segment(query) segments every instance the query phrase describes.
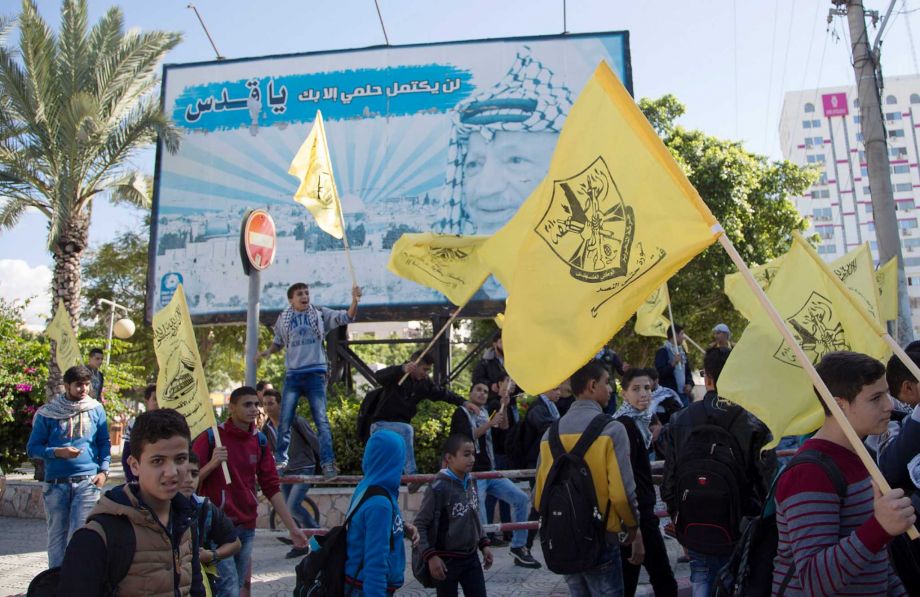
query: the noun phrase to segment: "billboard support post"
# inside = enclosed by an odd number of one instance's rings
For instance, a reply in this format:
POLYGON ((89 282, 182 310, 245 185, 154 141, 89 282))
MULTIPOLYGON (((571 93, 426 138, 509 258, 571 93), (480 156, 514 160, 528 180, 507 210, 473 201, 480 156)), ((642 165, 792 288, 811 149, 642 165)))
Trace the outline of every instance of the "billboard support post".
POLYGON ((245 351, 246 364, 245 371, 245 384, 250 387, 255 387, 257 371, 256 356, 259 344, 259 324, 261 293, 261 271, 271 265, 275 257, 277 245, 276 228, 273 220, 266 210, 260 209, 246 211, 243 217, 240 236, 240 253, 243 272, 249 277, 248 288, 245 351))
POLYGON ((261 272, 253 267, 249 274, 248 300, 245 346, 246 365, 245 382, 247 386, 252 387, 256 385, 257 366, 255 360, 259 345, 259 323, 261 292, 261 272))

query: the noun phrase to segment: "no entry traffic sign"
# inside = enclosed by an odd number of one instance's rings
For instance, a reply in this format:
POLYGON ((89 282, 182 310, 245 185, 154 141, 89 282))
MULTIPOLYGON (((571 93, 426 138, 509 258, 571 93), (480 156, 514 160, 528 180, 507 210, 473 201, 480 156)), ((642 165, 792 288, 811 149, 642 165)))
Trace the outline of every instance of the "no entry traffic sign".
POLYGON ((258 209, 247 212, 243 219, 240 248, 244 272, 249 275, 251 267, 260 271, 269 267, 274 259, 276 248, 276 227, 271 217, 266 210, 258 209))

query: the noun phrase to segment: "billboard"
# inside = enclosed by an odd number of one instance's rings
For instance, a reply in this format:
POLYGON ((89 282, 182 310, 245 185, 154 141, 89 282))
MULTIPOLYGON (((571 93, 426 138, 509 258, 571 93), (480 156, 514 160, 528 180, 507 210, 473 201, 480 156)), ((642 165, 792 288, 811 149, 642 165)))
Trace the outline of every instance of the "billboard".
POLYGON ((848 105, 846 93, 840 92, 842 93, 823 94, 822 99, 823 109, 825 117, 846 116, 848 115, 848 105))
MULTIPOLYGON (((322 111, 358 283, 363 287, 362 319, 395 319, 432 316, 448 311, 449 304, 440 294, 387 272, 386 265, 392 245, 406 231, 489 235, 502 226, 545 175, 555 143, 568 110, 600 61, 605 60, 632 91, 627 32, 376 48, 163 66, 162 106, 183 134, 179 149, 174 155, 158 146, 148 275, 147 318, 167 304, 180 281, 185 289, 192 318, 196 323, 245 321, 247 288, 238 250, 240 220, 249 209, 267 209, 277 226, 276 262, 262 273, 262 313, 268 322, 287 304, 286 289, 293 282, 308 282, 314 303, 332 307, 348 305, 351 284, 342 242, 319 230, 307 210, 292 200, 299 181, 288 174, 290 162, 309 132, 317 110, 322 111)), ((471 313, 493 314, 506 294, 491 278, 473 300, 471 313)))

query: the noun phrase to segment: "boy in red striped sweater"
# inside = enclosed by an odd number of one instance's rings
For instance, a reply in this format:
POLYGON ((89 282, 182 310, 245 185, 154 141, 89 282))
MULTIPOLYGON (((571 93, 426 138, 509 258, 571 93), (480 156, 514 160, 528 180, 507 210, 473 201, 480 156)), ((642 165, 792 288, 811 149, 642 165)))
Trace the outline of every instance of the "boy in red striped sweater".
MULTIPOLYGON (((825 409, 826 418, 824 425, 800 449, 817 451, 831 458, 847 483, 846 497, 841 500, 832 481, 820 465, 809 463, 799 464, 781 476, 776 489, 776 518, 779 535, 778 551, 774 562, 773 595, 797 596, 828 595, 907 595, 890 563, 886 547, 895 536, 905 532, 916 520, 914 509, 900 488, 883 496, 873 484, 868 472, 850 446, 839 423, 825 409)), ((817 370, 852 427, 861 438, 886 430, 892 409, 884 367, 880 362, 866 355, 850 352, 833 352, 825 355, 817 366, 817 370)))

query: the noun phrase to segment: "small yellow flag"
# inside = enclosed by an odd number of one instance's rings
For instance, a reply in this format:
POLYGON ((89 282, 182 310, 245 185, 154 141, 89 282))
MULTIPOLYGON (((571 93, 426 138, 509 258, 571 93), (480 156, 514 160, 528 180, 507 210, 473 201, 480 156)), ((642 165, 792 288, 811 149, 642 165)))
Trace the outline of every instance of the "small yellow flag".
POLYGON ((55 360, 62 374, 72 367, 82 363, 82 359, 79 346, 67 311, 62 300, 60 300, 52 320, 44 332, 55 344, 55 360))
POLYGON ((510 234, 490 249, 517 255, 506 306, 503 336, 507 371, 519 386, 532 394, 557 385, 590 360, 638 309, 651 293, 718 238, 717 222, 632 99, 606 63, 601 63, 582 91, 566 119, 545 180, 525 203, 520 224, 515 217, 509 224, 523 227, 519 246, 509 241, 510 234))
POLYGON ((898 276, 897 257, 892 257, 888 262, 883 265, 875 272, 878 294, 880 318, 883 321, 889 321, 898 319, 898 276))
POLYGON ((636 314, 635 332, 640 335, 649 336, 667 337, 667 330, 670 325, 670 320, 663 315, 668 308, 669 296, 667 284, 664 284, 653 292, 640 307, 636 314))
POLYGON ((186 418, 193 438, 216 424, 215 418, 182 285, 180 283, 168 305, 153 316, 153 342, 159 369, 157 381, 157 400, 160 407, 175 409, 186 418))
POLYGON ((867 242, 829 264, 830 269, 834 272, 847 288, 863 305, 872 317, 880 321, 877 289, 872 257, 869 243, 867 242))
POLYGON ((337 191, 321 113, 318 110, 313 127, 291 163, 289 173, 302 181, 294 195, 294 200, 307 208, 314 217, 318 226, 325 232, 338 239, 343 238, 341 203, 337 191))
MULTIPOLYGON (((888 346, 880 336, 879 324, 864 316, 859 303, 801 236, 796 233, 790 250, 783 259, 783 265, 771 283, 767 295, 809 358, 816 364, 827 353, 840 350, 863 352, 879 359, 886 359, 889 354, 888 346)), ((810 433, 824 422, 823 410, 813 390, 811 380, 764 311, 760 310, 752 319, 731 354, 718 380, 718 391, 721 396, 747 409, 767 425, 775 437, 773 445, 783 436, 810 433)))
MULTIPOLYGON (((740 272, 725 275, 724 284, 724 291, 738 312, 747 319, 750 320, 762 310, 756 297, 743 278, 740 272)), ((763 290, 767 292, 781 265, 784 256, 780 256, 762 265, 749 268, 755 279, 763 290)))
POLYGON ((479 258, 478 249, 488 236, 468 236, 427 233, 406 233, 392 246, 388 269, 395 274, 433 289, 441 293, 457 306, 464 306, 483 284, 489 275, 489 271, 479 258))

